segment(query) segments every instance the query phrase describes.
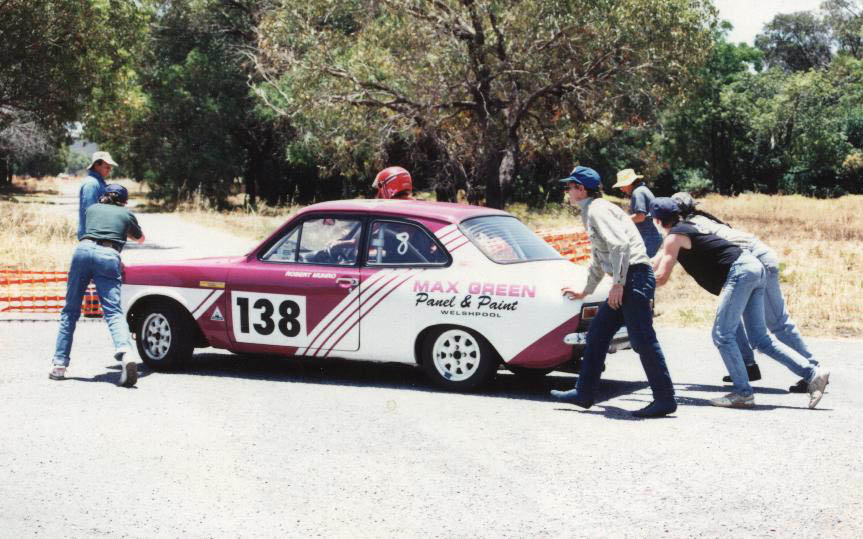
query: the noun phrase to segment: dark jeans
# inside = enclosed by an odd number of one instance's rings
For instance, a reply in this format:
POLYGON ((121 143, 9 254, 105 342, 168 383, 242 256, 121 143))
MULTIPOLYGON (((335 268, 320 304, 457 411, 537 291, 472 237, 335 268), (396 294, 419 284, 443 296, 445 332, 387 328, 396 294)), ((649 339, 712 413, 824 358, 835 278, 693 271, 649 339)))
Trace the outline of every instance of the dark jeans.
POLYGON ((674 397, 674 390, 664 356, 652 325, 652 313, 650 304, 655 292, 655 278, 652 268, 644 263, 629 267, 625 284, 622 305, 619 309, 612 309, 606 302, 601 305, 596 316, 591 322, 587 336, 587 343, 581 368, 576 387, 579 398, 585 404, 593 404, 609 346, 614 334, 625 324, 633 350, 638 353, 653 394, 654 400, 660 402, 671 401, 674 397))

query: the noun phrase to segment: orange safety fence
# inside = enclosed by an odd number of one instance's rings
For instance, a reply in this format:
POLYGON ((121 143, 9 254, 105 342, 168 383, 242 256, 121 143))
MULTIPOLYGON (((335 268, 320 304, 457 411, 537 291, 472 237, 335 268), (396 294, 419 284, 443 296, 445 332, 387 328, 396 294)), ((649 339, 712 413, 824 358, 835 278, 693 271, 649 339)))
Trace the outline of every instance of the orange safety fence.
POLYGON ((558 251, 564 257, 575 263, 584 263, 590 259, 590 243, 589 238, 586 232, 580 230, 566 231, 560 231, 553 230, 549 231, 537 231, 538 235, 558 251))
MULTIPOLYGON (((65 304, 67 273, 62 271, 43 271, 8 269, 0 269, 0 313, 60 313, 65 304)), ((94 285, 91 283, 85 293, 82 303, 82 314, 86 317, 97 318, 103 315, 94 285)))

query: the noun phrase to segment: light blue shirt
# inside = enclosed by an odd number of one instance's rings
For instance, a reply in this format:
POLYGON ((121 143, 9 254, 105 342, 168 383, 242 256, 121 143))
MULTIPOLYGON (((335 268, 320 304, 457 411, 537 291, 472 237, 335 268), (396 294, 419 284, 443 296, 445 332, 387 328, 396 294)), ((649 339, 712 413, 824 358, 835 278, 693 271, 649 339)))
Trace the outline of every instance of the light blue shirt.
POLYGON ((106 183, 103 177, 97 172, 92 169, 88 171, 88 175, 83 181, 79 191, 79 220, 77 234, 78 241, 84 237, 86 229, 86 210, 92 205, 98 203, 99 199, 106 193, 106 183))

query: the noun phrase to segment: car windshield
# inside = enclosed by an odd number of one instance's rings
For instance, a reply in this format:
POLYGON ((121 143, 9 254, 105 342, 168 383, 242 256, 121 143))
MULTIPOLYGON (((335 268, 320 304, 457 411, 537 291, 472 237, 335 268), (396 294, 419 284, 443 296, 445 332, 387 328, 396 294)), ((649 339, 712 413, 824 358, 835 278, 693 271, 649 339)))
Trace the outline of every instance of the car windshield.
POLYGON ((545 260, 562 259, 560 254, 515 217, 502 215, 472 218, 464 221, 459 225, 461 229, 470 240, 491 260, 498 263, 509 263, 545 260))

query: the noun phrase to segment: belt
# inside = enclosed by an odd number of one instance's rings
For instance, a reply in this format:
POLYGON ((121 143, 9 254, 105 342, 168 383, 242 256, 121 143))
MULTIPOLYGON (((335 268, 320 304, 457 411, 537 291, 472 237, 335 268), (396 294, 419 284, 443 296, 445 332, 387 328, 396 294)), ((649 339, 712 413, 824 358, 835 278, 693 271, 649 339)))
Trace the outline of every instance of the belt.
POLYGON ((99 239, 88 238, 84 238, 84 240, 91 241, 98 245, 108 247, 120 252, 122 251, 122 245, 119 243, 111 240, 99 239))

